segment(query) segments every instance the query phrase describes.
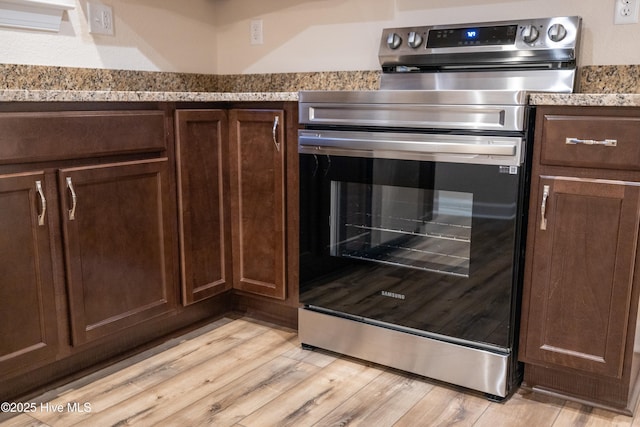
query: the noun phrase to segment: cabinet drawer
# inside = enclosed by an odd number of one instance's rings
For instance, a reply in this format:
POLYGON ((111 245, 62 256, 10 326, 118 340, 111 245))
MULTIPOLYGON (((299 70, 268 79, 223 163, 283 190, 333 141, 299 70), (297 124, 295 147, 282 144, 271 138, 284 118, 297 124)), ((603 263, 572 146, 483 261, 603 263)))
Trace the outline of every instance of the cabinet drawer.
POLYGON ((541 149, 541 164, 611 169, 640 170, 640 117, 623 117, 587 115, 574 116, 564 115, 545 115, 543 119, 543 145, 541 149))
POLYGON ((161 151, 166 148, 164 112, 160 111, 147 111, 97 111, 43 112, 33 113, 27 112, 5 113, 0 114, 0 164, 45 161, 118 154, 161 151))

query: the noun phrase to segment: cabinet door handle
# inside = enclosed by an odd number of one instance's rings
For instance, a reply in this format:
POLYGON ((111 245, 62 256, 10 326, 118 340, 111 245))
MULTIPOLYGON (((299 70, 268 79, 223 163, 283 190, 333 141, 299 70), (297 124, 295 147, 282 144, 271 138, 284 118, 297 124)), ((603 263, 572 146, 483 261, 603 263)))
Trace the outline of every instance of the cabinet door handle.
POLYGON ((592 140, 588 139, 570 138, 566 138, 566 144, 571 145, 581 144, 584 145, 597 145, 613 147, 617 146, 617 139, 592 140))
POLYGON ((280 143, 278 143, 276 134, 279 123, 279 116, 276 116, 274 119, 272 131, 272 138, 278 152, 280 152, 280 143))
POLYGON ((75 220, 75 213, 77 202, 77 197, 73 186, 72 179, 71 177, 66 177, 66 181, 67 187, 70 191, 71 192, 72 204, 71 209, 68 210, 68 217, 70 221, 75 220))
POLYGON ((37 180, 35 184, 36 184, 36 189, 40 199, 41 212, 38 216, 38 225, 40 226, 44 226, 45 224, 44 219, 45 221, 46 207, 47 209, 46 199, 43 190, 41 181, 37 180))
POLYGON ((544 185, 543 190, 543 196, 541 206, 541 220, 540 229, 542 230, 546 230, 547 228, 546 207, 547 201, 549 194, 550 190, 550 186, 548 185, 544 185))

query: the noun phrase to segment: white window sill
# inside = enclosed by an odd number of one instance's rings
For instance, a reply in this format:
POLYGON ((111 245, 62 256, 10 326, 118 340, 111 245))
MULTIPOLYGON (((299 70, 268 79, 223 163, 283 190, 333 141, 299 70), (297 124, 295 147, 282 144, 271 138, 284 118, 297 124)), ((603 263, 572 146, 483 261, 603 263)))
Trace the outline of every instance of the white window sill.
POLYGON ((39 30, 57 32, 59 31, 62 18, 64 12, 75 8, 75 0, 0 0, 0 26, 27 29, 39 30))

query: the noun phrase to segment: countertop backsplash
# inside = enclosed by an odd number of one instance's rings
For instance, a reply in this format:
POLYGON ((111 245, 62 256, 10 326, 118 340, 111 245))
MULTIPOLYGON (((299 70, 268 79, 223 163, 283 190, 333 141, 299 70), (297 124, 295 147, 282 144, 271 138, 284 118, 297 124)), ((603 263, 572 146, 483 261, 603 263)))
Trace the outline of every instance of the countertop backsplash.
POLYGON ((115 91, 184 92, 295 92, 299 90, 320 90, 325 89, 348 90, 378 90, 380 72, 376 71, 288 73, 272 74, 220 75, 96 69, 4 64, 0 64, 0 89, 45 90, 115 91))
POLYGON ((640 65, 603 65, 599 66, 585 66, 580 69, 579 78, 579 86, 577 92, 582 93, 605 94, 640 94, 640 65))
POLYGON ((380 71, 338 71, 333 72, 286 73, 268 74, 226 75, 218 75, 218 88, 220 92, 296 92, 300 90, 379 90, 380 71))
MULTIPOLYGON (((137 71, 42 66, 0 64, 0 101, 195 101, 204 101, 297 100, 297 93, 301 90, 378 90, 381 71, 354 71, 221 75, 137 71)), ((640 65, 583 66, 579 71, 576 94, 554 94, 542 93, 530 95, 529 102, 534 105, 565 105, 640 106, 640 65)))
POLYGON ((137 71, 94 69, 45 66, 15 65, 0 64, 0 72, 2 76, 0 83, 0 89, 47 90, 125 91, 178 92, 217 92, 218 76, 199 74, 151 72, 137 71))

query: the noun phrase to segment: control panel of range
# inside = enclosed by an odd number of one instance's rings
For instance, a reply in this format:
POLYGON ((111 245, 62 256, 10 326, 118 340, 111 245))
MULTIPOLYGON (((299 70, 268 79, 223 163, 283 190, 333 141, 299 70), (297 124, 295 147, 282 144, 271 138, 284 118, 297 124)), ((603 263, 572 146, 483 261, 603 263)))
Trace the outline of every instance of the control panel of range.
MULTIPOLYGON (((419 55, 432 55, 440 53, 504 52, 513 51, 534 53, 533 52, 560 50, 576 50, 582 18, 575 16, 493 22, 384 29, 380 46, 380 58, 382 63, 389 62, 399 64, 402 57, 415 57, 419 55)), ((520 53, 520 58, 527 56, 520 53)))

